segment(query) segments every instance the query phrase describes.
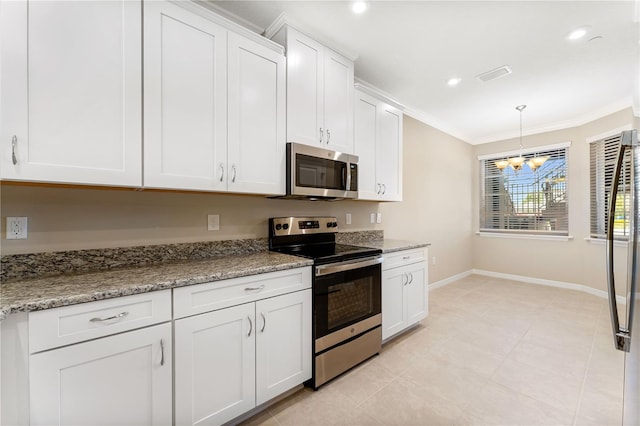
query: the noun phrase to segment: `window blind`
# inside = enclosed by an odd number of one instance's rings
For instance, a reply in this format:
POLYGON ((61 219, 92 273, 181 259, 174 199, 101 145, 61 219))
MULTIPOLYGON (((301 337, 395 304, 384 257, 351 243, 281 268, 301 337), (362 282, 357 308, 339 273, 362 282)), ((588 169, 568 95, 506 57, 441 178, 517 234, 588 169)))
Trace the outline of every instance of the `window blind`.
POLYGON ((545 163, 534 171, 526 163, 519 172, 507 167, 501 171, 495 166, 495 161, 507 158, 506 156, 490 156, 480 159, 481 185, 480 210, 480 232, 486 232, 568 236, 567 164, 568 158, 568 144, 563 146, 550 148, 541 147, 536 150, 523 151, 522 155, 528 160, 534 157, 548 157, 545 163))
MULTIPOLYGON (((620 145, 621 134, 593 141, 590 145, 590 233, 592 238, 606 238, 606 226, 609 214, 608 210, 610 195, 612 189, 616 163, 620 145)), ((621 172, 617 198, 615 203, 614 238, 619 239, 626 239, 629 234, 630 194, 631 186, 630 176, 631 166, 631 152, 626 150, 621 172)))

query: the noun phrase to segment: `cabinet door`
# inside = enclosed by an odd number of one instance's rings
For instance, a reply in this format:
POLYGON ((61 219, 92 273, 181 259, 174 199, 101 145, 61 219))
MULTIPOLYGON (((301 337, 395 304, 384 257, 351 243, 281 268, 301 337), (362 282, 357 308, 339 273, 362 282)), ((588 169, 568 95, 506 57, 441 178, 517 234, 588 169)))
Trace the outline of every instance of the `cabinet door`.
POLYGON ((383 103, 379 111, 378 128, 377 153, 377 169, 378 180, 383 186, 381 198, 384 200, 391 201, 402 201, 402 124, 403 116, 401 111, 383 103))
POLYGON ((175 344, 175 422, 179 425, 194 425, 199 424, 216 425, 224 423, 255 407, 255 333, 257 332, 255 320, 255 303, 245 304, 175 321, 174 336, 175 344))
POLYGON ((425 318, 428 311, 428 290, 426 279, 426 267, 424 262, 411 265, 407 271, 410 279, 405 287, 407 293, 406 312, 407 326, 414 324, 425 318))
POLYGON ((312 347, 311 328, 312 311, 311 304, 311 290, 305 290, 256 302, 256 317, 259 329, 256 335, 257 343, 257 368, 256 375, 257 405, 261 404, 298 385, 311 378, 311 351, 312 347))
POLYGON ((324 142, 323 106, 324 80, 323 72, 324 52, 324 47, 318 43, 291 28, 287 28, 286 50, 287 58, 287 141, 302 143, 315 146, 321 146, 324 142))
POLYGON ((171 324, 164 324, 35 354, 30 357, 30 421, 32 425, 150 425, 172 424, 172 397, 171 324))
POLYGON ((354 70, 353 62, 326 48, 324 63, 324 119, 326 147, 331 150, 349 153, 353 153, 353 120, 354 70))
POLYGON ((141 77, 141 2, 124 0, 96 2, 66 1, 21 1, 3 2, 0 14, 1 37, 5 41, 1 46, 0 92, 1 118, 0 177, 4 179, 34 181, 110 185, 139 186, 142 178, 141 77))
POLYGON ((358 169, 358 199, 369 200, 379 200, 380 186, 376 179, 376 148, 379 101, 365 94, 356 91, 355 99, 354 118, 354 153, 359 156, 358 169))
POLYGON ((285 194, 285 170, 286 70, 284 56, 252 41, 230 32, 228 36, 228 160, 229 173, 228 186, 229 191, 238 192, 268 194, 285 194))
POLYGON ((144 141, 144 186, 149 187, 204 190, 225 190, 227 186, 227 150, 226 29, 192 12, 165 1, 145 2, 144 81, 145 108, 144 113, 145 136, 144 141))
POLYGON ((406 301, 406 294, 405 287, 408 280, 406 273, 406 267, 401 267, 388 270, 382 272, 382 336, 383 340, 390 337, 406 328, 406 311, 405 307, 406 301))

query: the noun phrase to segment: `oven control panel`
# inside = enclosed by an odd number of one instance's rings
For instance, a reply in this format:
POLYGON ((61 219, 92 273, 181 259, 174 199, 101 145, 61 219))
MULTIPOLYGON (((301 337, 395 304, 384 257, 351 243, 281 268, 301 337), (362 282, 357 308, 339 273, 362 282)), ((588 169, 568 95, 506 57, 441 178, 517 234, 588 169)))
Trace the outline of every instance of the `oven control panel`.
POLYGON ((277 236, 310 234, 315 233, 333 233, 338 231, 338 225, 336 217, 281 217, 279 218, 272 218, 269 220, 270 224, 270 235, 277 236))

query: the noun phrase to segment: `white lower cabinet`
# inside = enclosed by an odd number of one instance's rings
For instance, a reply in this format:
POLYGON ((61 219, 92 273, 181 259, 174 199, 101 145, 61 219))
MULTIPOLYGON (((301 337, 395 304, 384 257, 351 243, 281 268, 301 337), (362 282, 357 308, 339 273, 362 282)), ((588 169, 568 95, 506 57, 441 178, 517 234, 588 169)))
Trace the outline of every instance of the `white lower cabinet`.
POLYGON ((427 266, 423 249, 395 253, 385 258, 382 269, 382 339, 386 340, 428 316, 427 266))
POLYGON ((172 421, 172 354, 171 323, 162 324, 30 355, 29 361, 30 393, 30 425, 170 425, 172 421))
POLYGON ((231 420, 301 383, 311 377, 311 290, 303 290, 181 319, 175 321, 175 399, 176 425, 198 424, 217 425, 231 420))

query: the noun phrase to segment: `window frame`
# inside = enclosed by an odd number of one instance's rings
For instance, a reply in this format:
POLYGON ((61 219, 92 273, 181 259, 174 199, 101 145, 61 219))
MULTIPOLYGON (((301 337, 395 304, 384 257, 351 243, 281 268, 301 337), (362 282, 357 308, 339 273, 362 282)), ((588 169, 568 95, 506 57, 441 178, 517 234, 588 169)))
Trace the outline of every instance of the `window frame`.
POLYGON ((484 236, 514 238, 550 239, 557 240, 567 240, 572 238, 569 233, 570 227, 569 219, 570 215, 570 198, 569 194, 570 182, 569 172, 570 168, 570 153, 571 141, 526 148, 504 152, 480 155, 477 157, 479 170, 479 192, 478 215, 478 234, 484 236), (485 207, 486 178, 485 175, 486 172, 485 161, 495 161, 519 155, 520 154, 525 157, 550 151, 557 151, 564 150, 564 157, 565 161, 564 168, 565 184, 564 195, 566 200, 567 206, 566 218, 567 224, 566 230, 549 230, 494 228, 483 227, 483 211, 485 207))

